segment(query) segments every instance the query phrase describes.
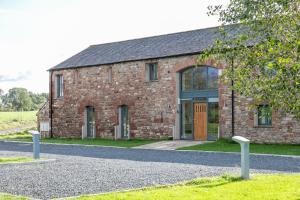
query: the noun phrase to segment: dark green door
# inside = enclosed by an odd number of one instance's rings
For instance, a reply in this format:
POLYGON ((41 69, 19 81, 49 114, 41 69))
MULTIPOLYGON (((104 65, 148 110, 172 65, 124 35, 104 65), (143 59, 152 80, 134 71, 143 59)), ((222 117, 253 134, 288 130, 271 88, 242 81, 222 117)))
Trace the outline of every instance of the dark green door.
POLYGON ((129 128, 128 123, 129 125, 128 111, 128 107, 124 105, 125 106, 121 106, 121 110, 120 108, 121 114, 120 112, 121 116, 121 137, 124 138, 130 138, 128 137, 129 135, 129 128))
POLYGON ((95 133, 94 134, 95 130, 95 109, 93 107, 89 106, 87 108, 86 106, 87 124, 87 137, 90 138, 94 137, 95 133))

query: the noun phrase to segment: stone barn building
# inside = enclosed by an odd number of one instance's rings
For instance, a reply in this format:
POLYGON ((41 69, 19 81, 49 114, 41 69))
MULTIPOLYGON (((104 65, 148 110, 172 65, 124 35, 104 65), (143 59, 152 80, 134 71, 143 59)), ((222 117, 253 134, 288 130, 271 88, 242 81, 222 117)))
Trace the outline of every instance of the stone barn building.
POLYGON ((37 115, 37 128, 39 132, 40 132, 42 137, 49 137, 49 101, 48 101, 44 103, 38 111, 36 115, 37 115))
MULTIPOLYGON (((210 60, 201 63, 197 62, 198 55, 216 40, 220 35, 217 27, 190 31, 131 40, 95 45, 91 46, 50 69, 49 116, 49 135, 53 137, 112 138, 120 139, 141 138, 160 138, 173 137, 173 139, 204 140, 213 140, 234 135, 245 136, 254 142, 263 143, 300 143, 300 127, 299 122, 291 116, 284 113, 272 111, 267 104, 257 105, 257 109, 251 110, 249 104, 252 100, 235 94, 228 87, 220 82, 218 78, 226 65, 210 60), (269 115, 261 115, 266 111, 269 115)), ((228 26, 225 30, 233 34, 239 31, 237 26, 228 26)))

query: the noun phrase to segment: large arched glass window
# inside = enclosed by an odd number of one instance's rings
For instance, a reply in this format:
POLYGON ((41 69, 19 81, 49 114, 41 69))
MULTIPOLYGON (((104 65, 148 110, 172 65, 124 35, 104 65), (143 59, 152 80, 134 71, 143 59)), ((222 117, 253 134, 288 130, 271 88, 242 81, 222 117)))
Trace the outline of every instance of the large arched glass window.
POLYGON ((182 72, 182 89, 183 91, 190 90, 202 90, 217 89, 218 87, 218 69, 213 67, 203 66, 199 66, 201 67, 195 67, 189 68, 186 70, 182 72))

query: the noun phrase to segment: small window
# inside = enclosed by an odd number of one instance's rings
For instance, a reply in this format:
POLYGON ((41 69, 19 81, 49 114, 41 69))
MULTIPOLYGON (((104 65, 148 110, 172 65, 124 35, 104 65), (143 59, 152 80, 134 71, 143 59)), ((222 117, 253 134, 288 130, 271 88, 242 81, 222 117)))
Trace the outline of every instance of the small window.
POLYGON ((108 83, 111 83, 112 81, 112 67, 109 67, 108 70, 108 83))
POLYGON ((258 123, 256 123, 260 126, 268 126, 272 125, 272 111, 270 106, 268 105, 259 105, 257 109, 258 113, 258 123))
POLYGON ((63 76, 61 75, 56 75, 56 97, 63 97, 63 76))
POLYGON ((149 81, 153 81, 158 80, 158 67, 157 63, 150 63, 146 65, 147 79, 149 81))

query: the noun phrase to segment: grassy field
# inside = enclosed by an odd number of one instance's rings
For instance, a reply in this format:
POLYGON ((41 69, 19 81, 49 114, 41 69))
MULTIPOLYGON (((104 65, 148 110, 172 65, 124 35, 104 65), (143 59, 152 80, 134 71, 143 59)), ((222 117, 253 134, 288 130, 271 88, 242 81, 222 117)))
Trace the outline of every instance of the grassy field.
MULTIPOLYGON (((272 154, 291 155, 295 155, 300 156, 300 145, 282 144, 250 144, 250 152, 253 153, 272 154)), ((179 148, 179 150, 190 150, 209 151, 232 152, 240 152, 240 146, 239 144, 235 142, 230 140, 220 139, 219 141, 204 144, 187 147, 179 148)))
POLYGON ((34 160, 32 158, 24 157, 15 157, 1 158, 0 156, 0 164, 5 163, 10 163, 25 162, 29 162, 34 160))
POLYGON ((182 184, 167 186, 155 187, 125 192, 115 192, 101 195, 81 196, 72 200, 122 200, 150 200, 154 199, 167 200, 213 200, 217 199, 230 200, 252 200, 279 199, 299 200, 300 194, 300 174, 295 175, 256 175, 251 179, 246 181, 234 177, 226 176, 215 178, 206 178, 198 179, 182 184))
MULTIPOLYGON (((100 139, 83 139, 85 140, 80 139, 76 139, 56 138, 42 138, 42 142, 48 143, 69 144, 75 144, 92 145, 107 146, 126 147, 128 148, 138 146, 155 142, 159 141, 157 140, 143 140, 139 139, 127 140, 120 140, 100 139)), ((23 141, 28 142, 32 142, 32 136, 25 131, 23 132, 17 133, 4 135, 0 135, 0 139, 4 140, 23 141)))
POLYGON ((5 130, 24 126, 28 127, 30 126, 35 127, 36 125, 36 115, 37 111, 27 111, 25 112, 0 112, 0 130, 5 130))
POLYGON ((0 193, 0 200, 28 200, 28 198, 19 196, 15 196, 8 194, 0 193))

